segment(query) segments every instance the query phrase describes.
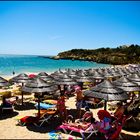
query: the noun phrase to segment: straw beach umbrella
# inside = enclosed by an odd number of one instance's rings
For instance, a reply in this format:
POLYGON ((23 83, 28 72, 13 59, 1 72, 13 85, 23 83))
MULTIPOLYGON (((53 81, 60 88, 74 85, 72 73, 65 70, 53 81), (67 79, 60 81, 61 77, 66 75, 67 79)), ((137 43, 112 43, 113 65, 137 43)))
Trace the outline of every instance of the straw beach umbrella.
POLYGON ((40 95, 45 92, 49 92, 56 91, 58 89, 55 85, 51 84, 50 84, 46 82, 40 78, 36 77, 38 78, 36 78, 31 81, 27 83, 22 87, 22 91, 27 92, 34 93, 38 94, 38 114, 40 118, 40 95))
POLYGON ((104 75, 103 74, 96 71, 94 71, 93 76, 94 79, 99 80, 99 79, 102 80, 104 79, 104 75))
MULTIPOLYGON (((100 83, 105 79, 104 75, 95 70, 91 76, 93 77, 95 84, 95 85, 100 83)), ((89 74, 89 76, 90 76, 90 75, 89 74)))
POLYGON ((140 76, 139 75, 135 73, 135 74, 128 75, 128 77, 127 78, 132 81, 135 82, 140 82, 140 76))
POLYGON ((26 83, 29 79, 28 75, 24 73, 22 73, 10 79, 9 81, 13 83, 26 83))
MULTIPOLYGON (((5 79, 1 77, 0 78, 0 88, 10 86, 11 84, 5 79)), ((1 98, 2 96, 3 95, 0 96, 1 98)))
POLYGON ((84 92, 84 95, 88 97, 91 97, 103 99, 105 100, 105 104, 104 109, 106 110, 107 101, 115 101, 124 100, 128 98, 128 95, 123 90, 116 87, 110 82, 111 81, 106 80, 105 81, 99 84, 93 88, 91 88, 91 89, 84 92))
POLYGON ((112 73, 107 71, 106 69, 102 74, 103 74, 105 78, 113 78, 114 77, 112 73))
POLYGON ((118 78, 122 76, 122 75, 115 71, 116 70, 111 70, 111 75, 112 73, 113 77, 117 78, 118 76, 118 78))
POLYGON ((94 79, 87 75, 83 73, 79 74, 77 74, 79 75, 75 78, 77 82, 93 82, 94 80, 94 79))
POLYGON ((75 73, 75 70, 71 69, 67 69, 66 72, 66 74, 71 74, 75 73))
POLYGON ((43 77, 45 77, 49 75, 45 72, 40 72, 38 75, 38 76, 43 77))
POLYGON ((140 91, 140 88, 136 82, 131 81, 126 77, 121 77, 120 79, 113 81, 113 84, 120 88, 129 93, 129 95, 132 94, 132 101, 134 97, 134 92, 136 92, 140 91))
POLYGON ((63 72, 61 71, 56 71, 52 73, 51 72, 51 76, 57 77, 58 76, 62 76, 63 74, 63 72))
POLYGON ((10 83, 5 79, 1 77, 0 78, 0 87, 10 86, 10 83))
POLYGON ((88 82, 93 83, 94 81, 94 79, 89 76, 84 73, 86 72, 80 71, 77 72, 77 77, 74 77, 75 80, 80 84, 82 89, 83 89, 83 84, 84 82, 88 82))
POLYGON ((126 76, 128 74, 120 68, 118 70, 117 68, 117 73, 118 73, 122 76, 126 76))
POLYGON ((57 84, 60 90, 61 93, 61 86, 59 85, 63 85, 64 87, 64 93, 66 89, 66 85, 71 85, 69 86, 73 85, 77 85, 79 83, 75 82, 77 81, 75 80, 67 75, 68 74, 64 74, 64 75, 59 76, 55 78, 55 84, 57 84))
POLYGON ((49 75, 45 77, 43 77, 37 76, 39 77, 45 81, 47 82, 54 83, 55 81, 53 77, 49 75))
POLYGON ((72 78, 77 77, 76 71, 73 70, 73 69, 69 69, 64 73, 66 74, 70 77, 72 78))
POLYGON ((113 81, 113 84, 118 87, 122 89, 127 92, 140 91, 140 87, 135 83, 131 81, 126 77, 121 77, 120 79, 113 81))
MULTIPOLYGON (((22 86, 26 83, 31 80, 28 76, 27 74, 23 73, 20 74, 10 79, 9 81, 13 83, 21 83, 22 85, 22 86)), ((22 106, 23 104, 23 92, 21 90, 22 96, 22 106)))
POLYGON ((104 69, 98 68, 100 69, 96 69, 97 72, 101 74, 104 72, 104 69))
MULTIPOLYGON (((130 75, 127 77, 130 81, 131 81, 135 83, 140 87, 140 76, 138 74, 134 73, 130 75)), ((137 95, 140 97, 140 94, 137 95)), ((138 91, 137 93, 139 93, 138 91)), ((139 91, 140 91, 140 90, 139 89, 139 91)))
POLYGON ((56 84, 65 85, 76 85, 77 84, 76 80, 75 80, 71 78, 65 74, 62 76, 60 76, 55 79, 56 83, 56 84))
POLYGON ((40 72, 37 76, 44 80, 44 81, 51 82, 52 82, 53 84, 54 80, 53 76, 49 75, 45 72, 40 72))

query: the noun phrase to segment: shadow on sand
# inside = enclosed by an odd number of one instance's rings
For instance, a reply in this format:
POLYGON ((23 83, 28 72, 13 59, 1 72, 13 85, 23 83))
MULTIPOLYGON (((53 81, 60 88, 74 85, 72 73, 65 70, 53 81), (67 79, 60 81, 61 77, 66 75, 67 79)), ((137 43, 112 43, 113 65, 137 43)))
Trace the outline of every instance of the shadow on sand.
MULTIPOLYGON (((50 120, 49 123, 45 123, 40 127, 36 126, 32 124, 29 124, 26 126, 29 131, 32 131, 41 133, 45 133, 50 132, 56 130, 56 128, 62 124, 62 119, 59 117, 54 117, 53 120, 50 120)), ((75 109, 71 109, 69 110, 68 110, 67 114, 69 115, 73 115, 76 120, 77 118, 77 110, 75 109)), ((82 115, 83 115, 85 111, 82 110, 81 113, 82 111, 82 115)))
POLYGON ((137 118, 133 119, 131 118, 130 120, 126 121, 125 126, 123 128, 124 130, 134 132, 139 132, 140 130, 140 119, 137 118))
POLYGON ((10 113, 7 112, 0 114, 0 120, 2 120, 14 117, 18 115, 20 113, 13 111, 15 112, 8 112, 10 113))
MULTIPOLYGON (((47 123, 40 127, 38 127, 34 125, 27 125, 26 128, 30 131, 36 132, 39 133, 45 133, 54 132, 58 132, 62 131, 60 132, 65 133, 61 130, 57 130, 57 127, 61 125, 62 123, 59 117, 57 118, 54 119, 56 120, 51 121, 48 123, 47 123)), ((103 135, 99 134, 95 135, 94 133, 89 139, 90 140, 90 139, 99 140, 105 140, 105 137, 103 135)), ((74 136, 81 137, 82 139, 81 134, 80 133, 74 132, 73 131, 72 136, 74 136)))
POLYGON ((30 110, 35 109, 35 105, 34 107, 35 104, 30 102, 24 102, 24 104, 22 105, 16 105, 15 104, 14 109, 20 111, 26 110, 30 110))
MULTIPOLYGON (((54 119, 49 121, 49 123, 44 123, 43 126, 39 127, 38 127, 34 125, 27 125, 26 127, 29 131, 33 131, 37 133, 46 133, 51 132, 57 130, 57 127, 62 124, 61 119, 62 118, 56 117, 54 119)), ((140 136, 134 136, 127 134, 121 133, 122 139, 125 140, 139 140, 140 138, 140 136)), ((96 134, 98 135, 92 134, 94 135, 89 138, 89 139, 100 140, 105 140, 104 136, 101 134, 96 134)), ((68 115, 73 115, 76 120, 77 118, 77 110, 75 109, 71 109, 67 111, 68 115)), ((73 136, 76 136, 81 137, 80 133, 72 133, 73 136)), ((84 114, 85 111, 82 110, 82 114, 84 114)), ((139 123, 138 125, 136 121, 136 123, 139 127, 139 123)), ((63 132, 62 129, 61 131, 63 132)))
POLYGON ((140 140, 140 136, 135 136, 127 134, 121 133, 122 140, 140 140))
MULTIPOLYGON (((77 109, 71 109, 67 110, 67 115, 71 115, 75 118, 73 119, 79 119, 78 116, 78 114, 77 109)), ((84 110, 81 110, 81 118, 85 112, 84 110)))
POLYGON ((28 125, 26 126, 29 131, 32 131, 40 133, 46 133, 56 130, 57 127, 62 124, 62 123, 59 117, 55 117, 52 121, 51 119, 49 123, 44 123, 41 127, 33 125, 28 125))

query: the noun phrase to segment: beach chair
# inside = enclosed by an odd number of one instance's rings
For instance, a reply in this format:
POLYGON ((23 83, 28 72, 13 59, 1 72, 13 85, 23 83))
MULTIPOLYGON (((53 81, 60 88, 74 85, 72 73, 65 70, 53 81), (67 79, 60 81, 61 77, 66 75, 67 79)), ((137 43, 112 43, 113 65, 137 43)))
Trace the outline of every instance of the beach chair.
POLYGON ((38 123, 39 118, 34 116, 23 116, 25 117, 21 116, 17 116, 19 117, 16 117, 16 119, 18 122, 18 124, 16 125, 25 126, 27 124, 35 124, 36 126, 37 121, 38 123))
POLYGON ((38 113, 35 113, 35 116, 23 116, 25 117, 20 116, 16 117, 17 122, 18 120, 18 125, 23 126, 24 126, 28 124, 34 124, 36 126, 41 127, 45 122, 48 123, 49 123, 49 120, 55 115, 56 111, 57 110, 41 110, 40 113, 40 118, 38 117, 38 113))
POLYGON ((13 108, 12 104, 10 103, 9 103, 5 105, 1 104, 1 112, 4 113, 12 113, 14 109, 13 108))
POLYGON ((49 123, 52 117, 54 117, 57 112, 56 110, 45 110, 44 114, 45 112, 44 116, 43 116, 39 119, 37 123, 35 123, 33 124, 40 127, 45 123, 49 123))
POLYGON ((84 140, 86 140, 90 138, 93 134, 97 135, 98 130, 93 127, 91 123, 88 128, 84 129, 72 126, 69 124, 65 123, 61 125, 56 129, 59 130, 63 130, 63 132, 70 135, 74 132, 80 133, 80 134, 84 140))
POLYGON ((6 113, 4 112, 8 113, 12 113, 13 111, 13 106, 9 107, 1 107, 2 113, 6 113))
POLYGON ((42 101, 47 104, 56 105, 57 105, 57 100, 50 99, 42 101))

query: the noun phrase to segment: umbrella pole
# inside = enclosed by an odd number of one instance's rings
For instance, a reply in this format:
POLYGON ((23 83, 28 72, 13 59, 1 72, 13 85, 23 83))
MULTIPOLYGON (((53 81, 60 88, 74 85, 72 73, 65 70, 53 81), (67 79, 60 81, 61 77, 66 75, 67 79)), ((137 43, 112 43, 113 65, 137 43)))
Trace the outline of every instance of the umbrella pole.
POLYGON ((23 91, 21 91, 22 95, 22 107, 23 105, 23 91))
POLYGON ((38 116, 40 119, 40 95, 38 93, 38 116))
POLYGON ((61 86, 59 84, 58 86, 58 90, 61 90, 61 86))
POLYGON ((105 100, 104 110, 108 109, 107 108, 107 100, 105 100))
MULTIPOLYGON (((22 97, 22 107, 23 105, 23 91, 21 91, 22 97)), ((22 82, 22 88, 24 84, 22 82)))

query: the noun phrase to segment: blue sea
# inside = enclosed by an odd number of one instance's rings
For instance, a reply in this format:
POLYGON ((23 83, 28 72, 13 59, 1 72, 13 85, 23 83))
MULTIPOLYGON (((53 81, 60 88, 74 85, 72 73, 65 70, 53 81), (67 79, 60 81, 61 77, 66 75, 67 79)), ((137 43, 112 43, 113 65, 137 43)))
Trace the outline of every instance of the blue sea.
POLYGON ((106 67, 110 65, 104 64, 100 64, 93 62, 83 61, 77 60, 71 61, 73 60, 55 60, 47 58, 40 57, 33 55, 0 55, 0 76, 6 76, 4 75, 11 76, 13 71, 15 72, 15 74, 30 72, 31 73, 36 73, 44 71, 49 73, 60 69, 63 70, 70 68, 75 69, 84 69, 93 68, 106 67))

